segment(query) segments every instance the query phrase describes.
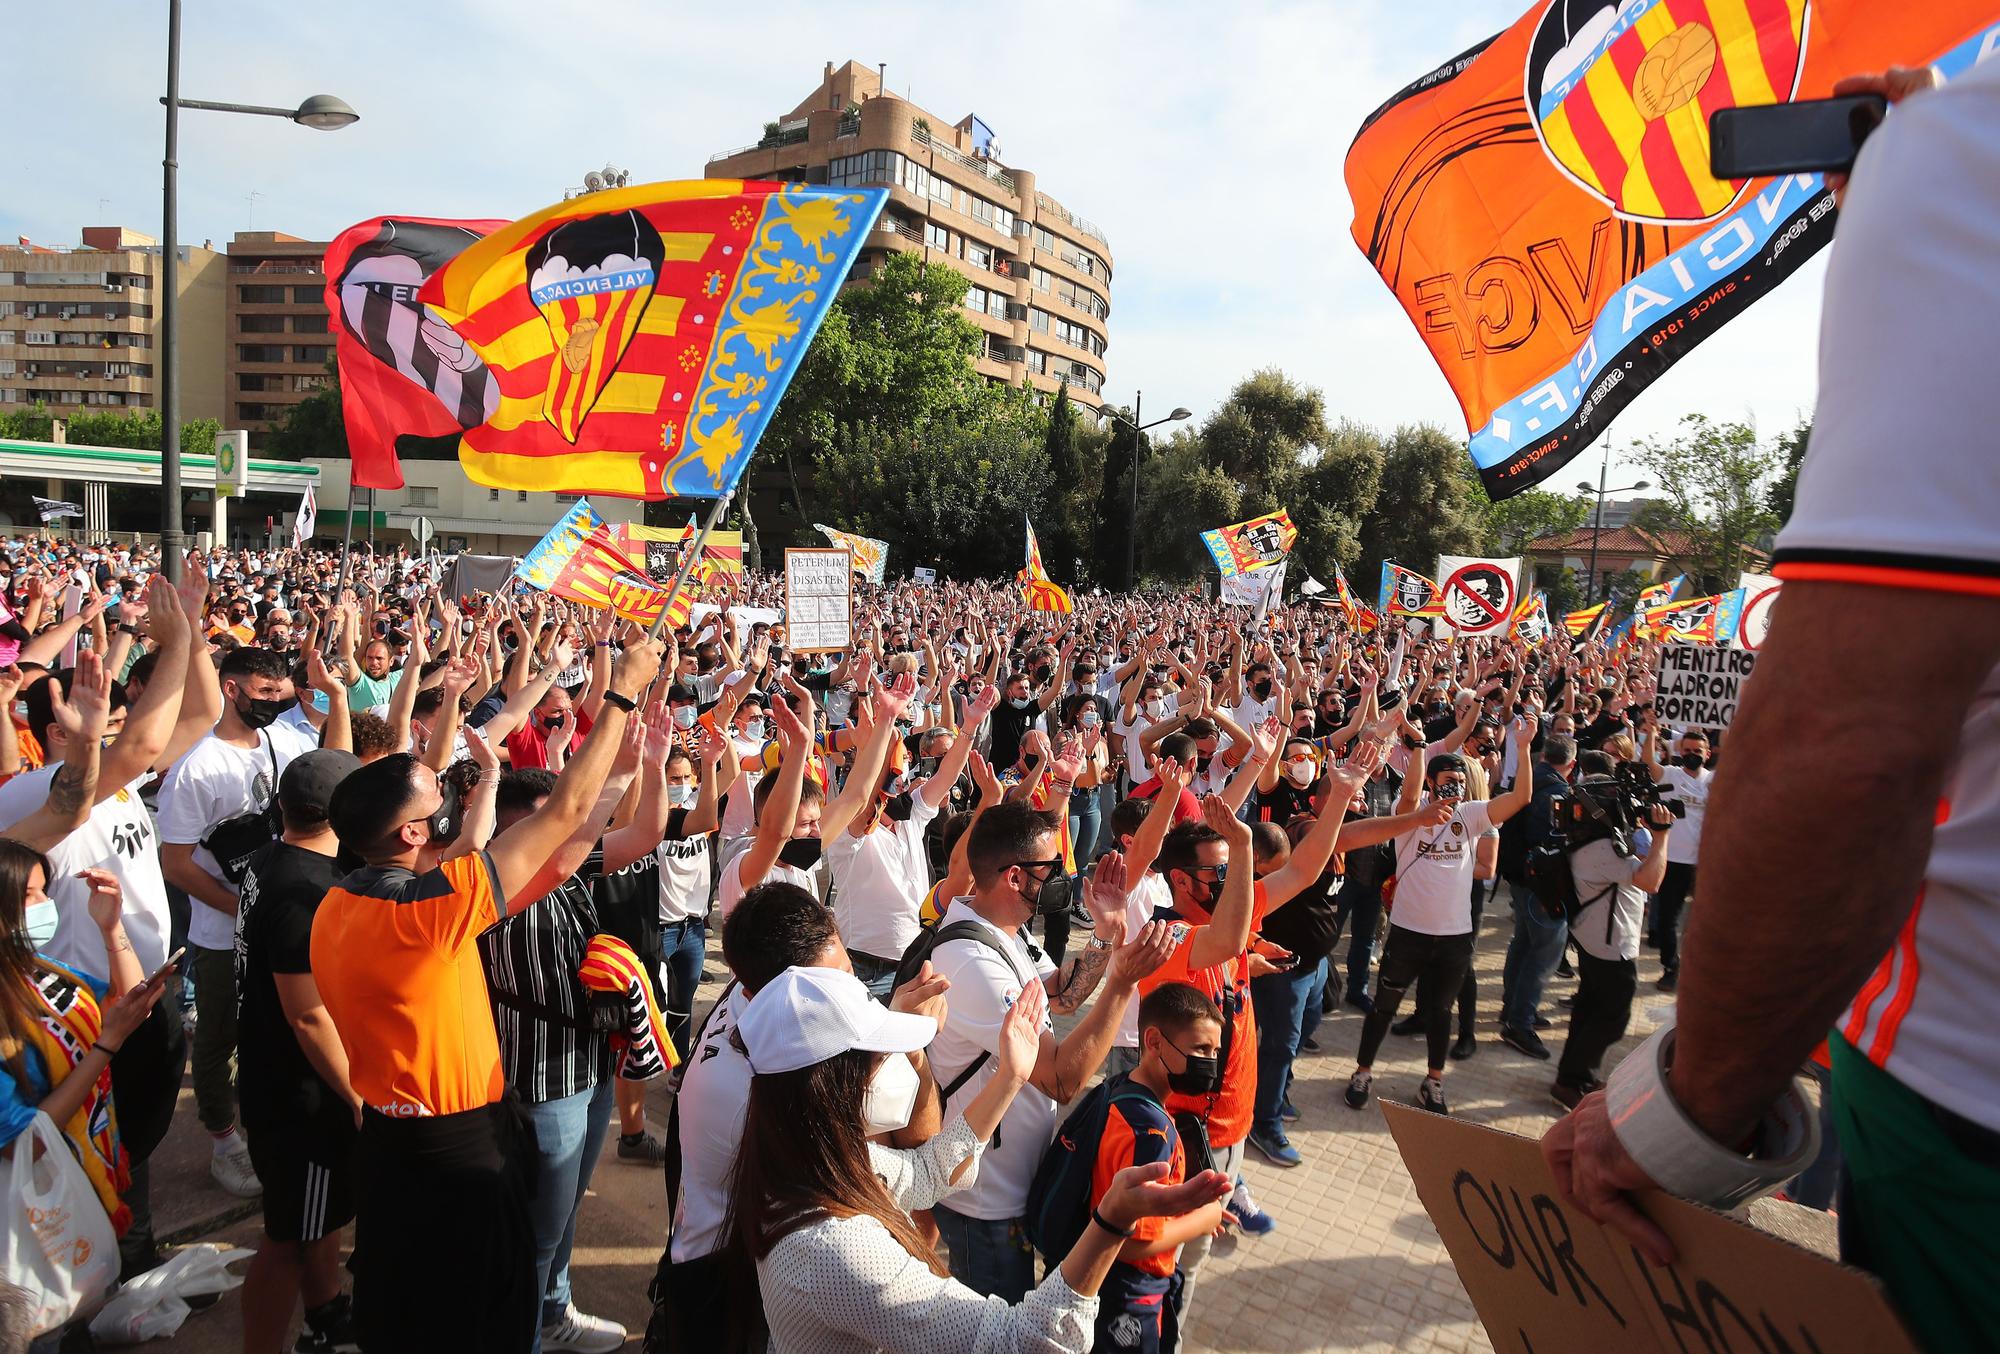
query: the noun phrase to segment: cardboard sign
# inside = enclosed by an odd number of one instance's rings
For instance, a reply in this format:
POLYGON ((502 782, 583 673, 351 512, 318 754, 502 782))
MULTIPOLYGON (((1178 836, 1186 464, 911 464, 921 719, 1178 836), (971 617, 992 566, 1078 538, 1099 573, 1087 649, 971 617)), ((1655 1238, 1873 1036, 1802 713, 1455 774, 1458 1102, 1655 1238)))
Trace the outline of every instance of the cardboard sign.
POLYGON ((852 646, 852 572, 850 552, 846 548, 816 549, 790 549, 785 551, 786 603, 786 634, 790 652, 809 653, 845 650, 852 646))
POLYGON ((1757 658, 1754 651, 1711 645, 1669 644, 1662 649, 1658 670, 1658 689, 1654 704, 1661 722, 1676 727, 1726 728, 1734 717, 1744 682, 1749 678, 1757 658))
POLYGON ((1914 1345, 1873 1278, 1753 1228, 1736 1218, 1663 1195, 1648 1195, 1641 1206, 1676 1246, 1677 1260, 1669 1266, 1655 1266, 1617 1232, 1601 1226, 1563 1198, 1534 1140, 1383 1101, 1382 1107, 1402 1157, 1496 1351, 1506 1354, 1686 1353, 1690 1351, 1813 1351, 1817 1354, 1912 1354, 1914 1345))
POLYGON ((937 578, 936 569, 922 566, 915 566, 912 570, 912 581, 921 585, 935 585, 937 578))

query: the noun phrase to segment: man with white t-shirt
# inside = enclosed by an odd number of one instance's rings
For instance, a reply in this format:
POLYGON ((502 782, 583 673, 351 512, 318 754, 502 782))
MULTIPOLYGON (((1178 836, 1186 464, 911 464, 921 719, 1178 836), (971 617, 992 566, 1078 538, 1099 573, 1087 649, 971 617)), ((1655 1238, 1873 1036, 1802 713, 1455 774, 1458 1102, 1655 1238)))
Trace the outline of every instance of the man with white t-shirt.
MULTIPOLYGON (((886 997, 892 989, 901 955, 920 930, 919 911, 930 882, 926 830, 947 799, 973 748, 969 739, 955 739, 933 775, 913 791, 891 798, 888 792, 897 770, 888 752, 903 750, 895 740, 895 722, 915 684, 906 676, 875 698, 875 727, 855 758, 842 799, 851 793, 867 796, 848 827, 829 838, 822 827, 825 856, 833 887, 833 904, 855 973, 876 997, 886 997)), ((982 720, 998 703, 998 691, 989 684, 969 706, 968 722, 982 720)))
POLYGON ((238 1133, 230 1067, 236 1044, 235 935, 239 884, 250 854, 273 838, 269 821, 257 821, 269 808, 293 748, 267 732, 280 712, 290 664, 269 650, 246 648, 229 652, 218 672, 224 703, 219 722, 168 772, 159 796, 160 862, 165 877, 188 894, 191 904, 188 940, 198 1019, 193 1049, 193 1078, 199 1115, 212 1138, 211 1174, 229 1193, 251 1198, 261 1189, 238 1133))
MULTIPOLYGON (((122 923, 142 968, 150 973, 165 964, 171 927, 166 885, 160 870, 157 829, 137 790, 159 768, 169 764, 202 737, 215 718, 216 683, 205 645, 194 644, 183 598, 163 579, 156 576, 147 593, 146 634, 158 646, 150 681, 128 710, 115 684, 108 732, 113 739, 101 756, 96 798, 86 822, 48 850, 52 874, 45 890, 57 906, 56 931, 40 953, 88 973, 109 972, 103 941, 86 908, 91 887, 78 876, 85 869, 104 869, 118 878, 123 899, 122 923)), ((111 1062, 121 1137, 133 1163, 133 1188, 125 1195, 134 1219, 119 1248, 128 1274, 156 1263, 151 1230, 148 1158, 168 1130, 179 1091, 186 1053, 184 1032, 174 1003, 162 1001, 111 1062)), ((51 710, 50 692, 39 682, 26 695, 30 729, 45 750, 45 765, 0 784, 0 833, 37 811, 50 798, 50 783, 63 765, 67 741, 51 710)), ((190 593, 203 591, 197 578, 190 593)))
MULTIPOLYGON (((1465 761, 1454 753, 1427 760, 1425 749, 1414 752, 1397 811, 1408 814, 1424 802, 1455 802, 1456 810, 1446 822, 1395 838, 1396 869, 1389 936, 1380 962, 1374 1006, 1364 1021, 1356 1067, 1346 1092, 1347 1103, 1356 1110, 1365 1106, 1372 1091, 1372 1063, 1408 987, 1423 979, 1423 1021, 1428 1053, 1427 1073, 1414 1103, 1439 1114, 1449 1113, 1441 1085, 1450 1042, 1452 1009, 1473 956, 1471 890, 1478 840, 1529 804, 1532 781, 1519 777, 1514 788, 1488 801, 1465 800, 1469 782, 1465 761)), ((1509 734, 1520 752, 1532 741, 1538 720, 1531 713, 1516 721, 1509 734)))
POLYGON ((1662 741, 1657 732, 1649 741, 1647 762, 1655 781, 1683 805, 1684 815, 1672 834, 1664 875, 1654 900, 1648 942, 1660 951, 1663 974, 1657 985, 1661 991, 1675 992, 1679 976, 1681 915, 1694 890, 1700 842, 1713 772, 1706 767, 1710 749, 1706 732, 1697 728, 1684 729, 1675 743, 1675 763, 1664 766, 1657 755, 1662 741))
POLYGON ((1544 1138, 1544 1154, 1565 1194, 1664 1266, 1675 1247, 1644 1214, 1651 1189, 1730 1207, 1776 1185, 1799 1167, 1778 1124, 1799 1118, 1792 1078, 1822 1039, 1830 1045, 1833 1112, 1847 1166, 1839 1206, 1842 1259, 1873 1272, 1924 1349, 2000 1348, 2000 990, 2000 459, 1993 454, 1990 315, 2000 302, 2000 60, 1969 65, 1978 37, 1950 54, 1951 81, 1933 92, 1929 70, 1841 80, 1832 94, 1878 92, 1898 101, 1861 151, 1841 212, 1826 277, 1819 350, 1819 398, 1793 511, 1772 556, 1784 588, 1734 720, 1711 798, 1678 1008, 1670 1062, 1643 1046, 1544 1138), (1783 1145, 1744 1156, 1745 1141, 1783 1145))
POLYGON ((938 936, 947 938, 955 925, 984 928, 985 939, 942 938, 930 954, 934 973, 948 982, 948 1012, 927 1054, 940 1089, 945 1121, 978 1094, 994 1075, 999 1033, 1013 1000, 1028 982, 1043 982, 1053 1014, 1074 1013, 1102 983, 1096 1002, 1060 1042, 1047 1026, 1030 1082, 1014 1100, 981 1160, 977 1182, 934 1207, 933 1216, 948 1248, 953 1276, 977 1292, 1017 1303, 1036 1282, 1034 1255, 1022 1232, 1032 1178, 1057 1129, 1060 1107, 1078 1095, 1103 1062, 1139 980, 1159 967, 1171 952, 1171 930, 1153 922, 1127 941, 1122 900, 1114 916, 1098 918, 1093 938, 1059 970, 1025 939, 1025 925, 1041 911, 1041 893, 1063 870, 1053 817, 1012 799, 985 809, 968 833, 967 857, 975 892, 952 902, 938 922, 938 936))

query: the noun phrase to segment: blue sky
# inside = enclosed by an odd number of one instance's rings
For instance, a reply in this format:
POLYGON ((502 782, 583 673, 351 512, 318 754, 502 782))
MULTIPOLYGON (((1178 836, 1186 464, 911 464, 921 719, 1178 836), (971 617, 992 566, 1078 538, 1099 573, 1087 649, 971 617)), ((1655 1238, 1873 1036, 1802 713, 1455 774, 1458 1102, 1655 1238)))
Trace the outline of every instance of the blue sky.
MULTIPOLYGON (((1379 426, 1424 421, 1466 434, 1457 404, 1410 324, 1353 244, 1341 161, 1361 117, 1409 79, 1518 18, 1524 0, 1202 5, 1121 0, 991 6, 871 3, 711 6, 705 19, 658 0, 345 0, 338 5, 185 0, 182 96, 291 106, 309 93, 338 93, 363 115, 354 128, 323 135, 278 120, 186 112, 181 125, 180 237, 198 242, 256 226, 319 239, 382 211, 511 218, 544 206, 608 159, 641 180, 699 177, 709 154, 748 143, 816 86, 824 61, 887 62, 889 86, 952 121, 973 110, 997 130, 1009 160, 1036 171, 1042 188, 1107 231, 1115 262, 1107 396, 1124 403, 1143 387, 1149 409, 1209 410, 1247 372, 1272 364, 1324 390, 1330 413, 1379 426)), ((80 225, 118 223, 158 234, 165 4, 75 0, 12 14, 16 58, 0 91, 0 124, 16 129, 0 167, 0 238, 74 245, 80 225)), ((1822 260, 1815 261, 1641 395, 1613 426, 1613 445, 1666 430, 1686 412, 1752 419, 1770 437, 1811 407, 1822 260)))

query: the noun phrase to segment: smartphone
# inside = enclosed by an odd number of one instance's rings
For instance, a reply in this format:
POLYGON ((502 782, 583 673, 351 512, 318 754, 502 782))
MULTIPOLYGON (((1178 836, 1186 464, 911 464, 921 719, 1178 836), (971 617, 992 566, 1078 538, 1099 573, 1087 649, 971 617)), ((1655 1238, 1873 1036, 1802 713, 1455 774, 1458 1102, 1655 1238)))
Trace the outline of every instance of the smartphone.
POLYGON ((158 984, 175 969, 186 953, 186 947, 184 946, 172 953, 161 967, 157 970, 146 980, 148 985, 158 984))
POLYGON ((1888 106, 1882 95, 1864 95, 1718 109, 1710 118, 1711 170, 1717 179, 1740 180, 1799 172, 1844 172, 1851 169, 1862 143, 1883 120, 1888 106))

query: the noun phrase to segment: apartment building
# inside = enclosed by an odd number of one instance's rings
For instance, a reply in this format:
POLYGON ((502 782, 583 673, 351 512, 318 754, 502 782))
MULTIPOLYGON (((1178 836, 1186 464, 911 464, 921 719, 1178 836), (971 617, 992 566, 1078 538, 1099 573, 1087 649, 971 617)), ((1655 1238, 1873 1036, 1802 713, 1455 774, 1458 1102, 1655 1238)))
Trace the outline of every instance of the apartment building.
POLYGON ((223 372, 228 411, 225 426, 248 430, 253 448, 262 447, 265 434, 312 391, 325 384, 334 341, 324 300, 323 258, 328 245, 275 231, 238 232, 228 244, 228 300, 223 372))
POLYGON ((1111 251, 1102 231, 1038 188, 1035 173, 1002 160, 1000 144, 988 124, 971 114, 952 125, 883 89, 880 71, 849 62, 837 68, 828 62, 820 86, 789 112, 767 124, 758 143, 710 157, 707 177, 785 180, 816 184, 888 186, 892 194, 848 281, 863 281, 890 251, 916 252, 957 269, 970 280, 965 307, 986 341, 974 365, 983 375, 1050 393, 1068 383, 1072 399, 1092 409, 1101 404, 1110 303, 1111 251))
MULTIPOLYGON (((160 247, 156 238, 118 226, 84 227, 76 248, 55 248, 27 243, 0 248, 0 409, 23 409, 41 402, 58 416, 159 407, 156 371, 160 341, 160 247)), ((225 256, 209 247, 181 245, 177 275, 180 409, 183 419, 225 418, 222 350, 225 292, 225 256)))

